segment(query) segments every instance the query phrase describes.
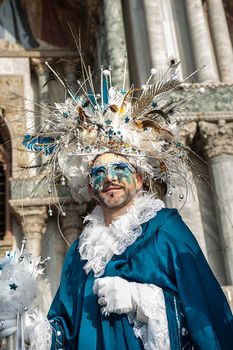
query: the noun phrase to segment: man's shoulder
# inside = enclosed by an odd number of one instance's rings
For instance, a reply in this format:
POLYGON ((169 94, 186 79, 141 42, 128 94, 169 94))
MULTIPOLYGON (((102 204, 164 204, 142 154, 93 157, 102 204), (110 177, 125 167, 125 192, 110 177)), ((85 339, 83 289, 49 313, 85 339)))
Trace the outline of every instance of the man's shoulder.
MULTIPOLYGON (((166 225, 174 220, 177 215, 179 216, 177 209, 165 208, 161 208, 160 210, 155 213, 155 215, 142 225, 142 227, 145 238, 156 237, 163 235, 165 234, 163 233, 162 235, 163 228, 166 225)), ((171 229, 167 230, 170 231, 170 230, 171 229)))
POLYGON ((177 245, 182 246, 187 246, 187 244, 191 246, 197 246, 197 242, 194 236, 188 227, 183 220, 179 213, 177 209, 173 208, 163 208, 157 212, 157 215, 150 220, 148 222, 149 229, 155 232, 156 236, 159 241, 161 240, 165 243, 177 246, 177 245))
POLYGON ((163 207, 165 208, 162 208, 157 212, 155 216, 151 218, 148 222, 155 223, 155 222, 159 223, 159 226, 166 224, 169 222, 174 220, 177 216, 180 217, 179 213, 178 213, 177 209, 173 208, 169 208, 163 207))
POLYGON ((164 208, 159 212, 160 218, 160 224, 158 234, 161 238, 164 243, 169 246, 173 246, 177 250, 184 251, 191 250, 195 251, 199 251, 200 249, 199 245, 195 237, 189 228, 183 220, 177 209, 164 208))

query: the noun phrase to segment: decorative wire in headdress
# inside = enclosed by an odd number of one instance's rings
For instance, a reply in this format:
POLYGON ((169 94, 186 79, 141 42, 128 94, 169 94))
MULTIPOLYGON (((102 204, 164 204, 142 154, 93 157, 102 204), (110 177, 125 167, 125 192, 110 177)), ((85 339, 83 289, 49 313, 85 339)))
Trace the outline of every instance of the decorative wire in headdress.
MULTIPOLYGON (((146 84, 139 89, 132 86, 129 90, 125 89, 126 64, 123 80, 123 85, 121 89, 112 86, 111 69, 106 70, 101 65, 100 94, 95 92, 91 69, 85 66, 80 54, 83 70, 83 81, 77 81, 78 88, 75 94, 47 62, 46 64, 63 86, 69 96, 64 103, 55 103, 55 108, 50 108, 38 131, 24 136, 23 145, 28 149, 35 152, 44 154, 47 159, 46 166, 46 172, 43 168, 44 177, 50 197, 58 198, 57 184, 65 185, 67 180, 77 200, 82 201, 88 200, 87 188, 89 168, 92 160, 99 154, 111 152, 132 158, 137 167, 143 172, 152 189, 155 181, 161 181, 170 185, 172 173, 178 173, 183 177, 182 167, 188 160, 187 150, 180 141, 179 136, 180 126, 177 122, 177 118, 187 110, 187 104, 196 93, 203 92, 202 89, 180 101, 176 100, 174 92, 181 88, 181 84, 197 72, 193 73, 183 81, 179 80, 177 72, 178 63, 174 61, 164 73, 152 69, 151 74, 146 84)), ((52 210, 50 206, 48 214, 52 215, 52 210)))

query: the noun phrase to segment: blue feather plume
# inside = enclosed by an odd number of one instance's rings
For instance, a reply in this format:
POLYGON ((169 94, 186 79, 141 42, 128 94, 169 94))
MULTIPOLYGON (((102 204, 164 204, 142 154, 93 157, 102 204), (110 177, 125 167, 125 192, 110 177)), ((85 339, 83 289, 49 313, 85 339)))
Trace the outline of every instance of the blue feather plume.
POLYGON ((32 135, 26 134, 22 143, 26 148, 32 151, 38 152, 42 152, 46 155, 49 155, 53 153, 57 146, 58 145, 54 144, 55 140, 53 137, 48 137, 38 136, 36 137, 32 135))

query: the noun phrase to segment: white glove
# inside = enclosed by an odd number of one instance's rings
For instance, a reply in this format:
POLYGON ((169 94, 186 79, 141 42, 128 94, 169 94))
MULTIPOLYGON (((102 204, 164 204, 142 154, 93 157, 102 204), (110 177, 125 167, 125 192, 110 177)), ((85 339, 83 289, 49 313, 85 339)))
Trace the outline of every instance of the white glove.
MULTIPOLYGON (((7 337, 12 335, 16 332, 17 328, 17 321, 16 316, 14 319, 13 317, 9 315, 7 320, 6 317, 1 317, 0 315, 0 338, 2 338, 7 337)), ((26 312, 22 317, 23 323, 24 339, 26 343, 29 343, 29 339, 28 332, 29 327, 31 327, 31 322, 29 317, 26 312)))
POLYGON ((99 298, 98 302, 102 307, 102 313, 106 316, 111 313, 115 313, 119 314, 133 312, 135 307, 132 298, 131 287, 131 283, 119 277, 104 277, 96 280, 94 284, 93 289, 94 294, 97 294, 99 298))
POLYGON ((17 323, 16 318, 13 318, 7 319, 0 316, 0 338, 2 338, 7 337, 12 335, 16 332, 17 328, 17 323))

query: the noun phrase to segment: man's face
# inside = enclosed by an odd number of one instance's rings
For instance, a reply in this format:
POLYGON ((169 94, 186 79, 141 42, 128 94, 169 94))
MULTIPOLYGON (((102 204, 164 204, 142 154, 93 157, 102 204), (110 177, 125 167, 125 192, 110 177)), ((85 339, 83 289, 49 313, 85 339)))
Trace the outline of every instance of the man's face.
POLYGON ((107 207, 112 209, 117 208, 122 208, 130 202, 141 187, 142 185, 142 179, 140 175, 136 173, 135 168, 128 162, 126 158, 115 154, 110 153, 106 153, 98 157, 95 161, 90 172, 90 184, 92 196, 96 199, 101 206, 107 207))

